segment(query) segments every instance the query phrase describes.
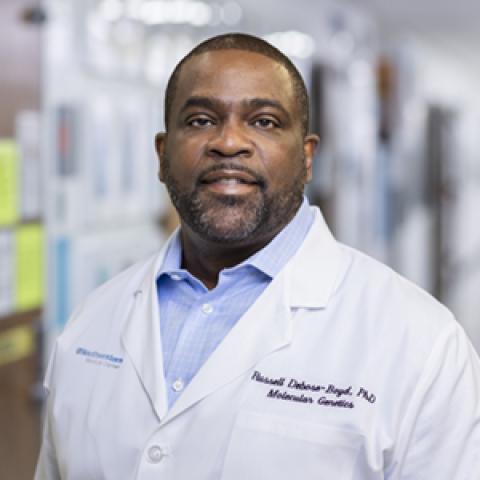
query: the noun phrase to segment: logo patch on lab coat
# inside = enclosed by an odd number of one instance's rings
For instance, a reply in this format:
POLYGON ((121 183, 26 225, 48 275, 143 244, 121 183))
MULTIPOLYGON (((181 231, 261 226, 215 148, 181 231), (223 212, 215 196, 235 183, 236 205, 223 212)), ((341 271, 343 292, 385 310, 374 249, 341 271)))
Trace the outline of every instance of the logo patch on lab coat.
POLYGON ((75 353, 80 356, 84 357, 86 362, 91 364, 113 368, 119 368, 123 362, 123 358, 107 353, 103 353, 87 349, 82 347, 78 347, 75 353))

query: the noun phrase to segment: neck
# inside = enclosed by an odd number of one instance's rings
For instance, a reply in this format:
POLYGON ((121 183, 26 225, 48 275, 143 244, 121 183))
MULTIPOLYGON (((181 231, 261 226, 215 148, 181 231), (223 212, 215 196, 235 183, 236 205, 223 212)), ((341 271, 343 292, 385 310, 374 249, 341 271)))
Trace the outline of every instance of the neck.
POLYGON ((182 267, 189 271, 191 274, 203 282, 208 289, 212 289, 217 285, 220 272, 224 269, 232 267, 239 264, 264 247, 277 235, 278 231, 273 232, 268 237, 242 244, 233 244, 231 245, 218 242, 212 242, 201 237, 194 232, 186 225, 182 223, 181 231, 182 247, 183 252, 182 259, 182 267))

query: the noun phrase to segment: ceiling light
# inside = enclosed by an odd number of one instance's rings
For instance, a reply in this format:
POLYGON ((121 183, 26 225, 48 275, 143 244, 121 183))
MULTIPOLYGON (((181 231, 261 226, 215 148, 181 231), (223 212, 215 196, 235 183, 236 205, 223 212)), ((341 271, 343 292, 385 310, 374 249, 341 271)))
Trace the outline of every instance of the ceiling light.
POLYGON ((99 4, 98 8, 99 12, 103 19, 110 22, 114 22, 120 19, 123 14, 123 3, 119 0, 104 0, 99 4))
POLYGON ((288 31, 284 32, 280 32, 269 34, 263 38, 276 47, 288 56, 296 57, 302 59, 312 56, 315 50, 315 42, 311 36, 298 31, 288 31))
POLYGON ((239 23, 242 18, 242 10, 238 3, 231 1, 233 2, 226 2, 223 6, 221 10, 221 17, 223 22, 228 25, 234 25, 239 23))
POLYGON ((196 26, 200 26, 207 25, 210 21, 212 17, 212 8, 206 3, 202 1, 186 0, 173 0, 169 1, 157 0, 148 0, 141 4, 138 15, 140 20, 147 24, 153 25, 156 24, 190 24, 196 26))

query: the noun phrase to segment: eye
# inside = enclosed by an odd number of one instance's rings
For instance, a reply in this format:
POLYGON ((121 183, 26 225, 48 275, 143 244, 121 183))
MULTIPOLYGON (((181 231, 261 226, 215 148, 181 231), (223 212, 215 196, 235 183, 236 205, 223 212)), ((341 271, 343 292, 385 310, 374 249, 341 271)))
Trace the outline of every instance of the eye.
POLYGON ((273 119, 269 117, 261 117, 254 120, 253 125, 262 129, 271 129, 279 127, 279 123, 273 119))
POLYGON ((213 125, 214 123, 210 118, 202 116, 195 116, 197 117, 192 117, 188 119, 187 120, 187 125, 192 127, 199 128, 205 128, 213 125))

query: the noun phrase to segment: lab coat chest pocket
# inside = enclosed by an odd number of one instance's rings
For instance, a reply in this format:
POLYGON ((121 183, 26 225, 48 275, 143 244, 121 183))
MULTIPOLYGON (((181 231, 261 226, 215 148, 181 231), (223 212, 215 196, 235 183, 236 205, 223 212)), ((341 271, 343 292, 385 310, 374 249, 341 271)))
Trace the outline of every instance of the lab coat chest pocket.
POLYGON ((251 412, 240 412, 233 430, 224 465, 222 480, 265 480, 274 478, 277 480, 297 478, 304 480, 349 480, 354 478, 354 467, 361 448, 361 436, 352 432, 308 422, 301 422, 291 419, 251 412))

